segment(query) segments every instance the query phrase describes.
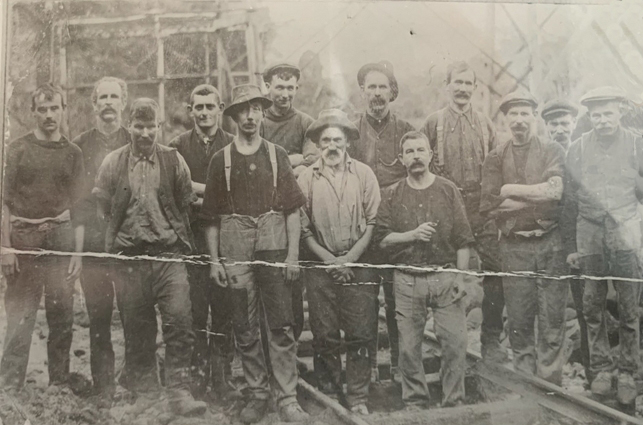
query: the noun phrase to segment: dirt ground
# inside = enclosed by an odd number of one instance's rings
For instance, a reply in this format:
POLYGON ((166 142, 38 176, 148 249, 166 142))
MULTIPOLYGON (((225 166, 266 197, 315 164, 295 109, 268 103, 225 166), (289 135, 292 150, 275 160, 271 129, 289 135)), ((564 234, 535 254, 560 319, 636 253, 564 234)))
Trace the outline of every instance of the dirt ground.
MULTIPOLYGON (((207 396, 208 410, 202 417, 190 418, 174 417, 169 413, 164 395, 159 393, 136 398, 122 387, 118 387, 114 403, 111 408, 100 408, 100 401, 82 395, 91 387, 88 321, 80 291, 76 291, 74 333, 71 354, 72 381, 70 387, 48 387, 46 343, 48 330, 43 306, 39 309, 32 344, 25 388, 19 392, 0 392, 0 425, 70 425, 93 424, 118 425, 122 424, 143 425, 219 424, 223 425, 239 423, 238 414, 243 405, 238 394, 231 394, 228 399, 218 400, 212 395, 207 396)), ((479 307, 482 293, 476 288, 477 282, 471 280, 468 314, 470 349, 478 352, 481 315, 479 307)), ((565 367, 565 387, 576 392, 585 392, 584 372, 579 364, 571 364, 565 367)), ((124 348, 122 328, 116 313, 111 331, 118 371, 123 360, 124 348)), ((317 411, 308 423, 319 425, 335 423, 337 419, 330 411, 317 411)), ((0 331, 0 350, 5 336, 5 317, 4 302, 0 298, 0 321, 3 325, 0 331)), ((266 425, 279 424, 278 413, 272 412, 260 423, 266 425)), ((382 317, 380 321, 380 341, 386 346, 386 327, 382 317)), ((389 358, 387 349, 382 349, 378 357, 379 363, 389 363, 389 358)), ((238 384, 242 381, 240 369, 235 372, 238 384)), ((428 320, 427 329, 432 329, 432 319, 428 320)), ((5 290, 0 283, 0 290, 3 295, 5 290)), ((572 321, 569 325, 571 330, 574 326, 572 321)))

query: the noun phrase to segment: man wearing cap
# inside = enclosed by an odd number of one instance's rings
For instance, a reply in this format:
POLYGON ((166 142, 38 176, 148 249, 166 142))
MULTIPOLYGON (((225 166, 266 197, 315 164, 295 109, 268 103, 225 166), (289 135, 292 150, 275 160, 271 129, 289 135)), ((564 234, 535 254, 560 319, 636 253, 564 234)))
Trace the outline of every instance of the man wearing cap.
POLYGON ((441 361, 442 406, 452 406, 464 403, 467 337, 463 298, 466 294, 462 284, 462 274, 446 270, 430 271, 437 268, 467 270, 470 255, 469 248, 474 241, 462 198, 456 186, 447 179, 434 175, 429 169, 433 153, 424 133, 413 131, 404 135, 400 142, 400 160, 408 171, 408 177, 382 191, 382 200, 378 213, 375 240, 388 256, 389 262, 398 265, 393 274, 396 300, 397 321, 400 332, 400 366, 403 402, 408 410, 417 410, 428 407, 429 396, 422 359, 422 344, 427 316, 427 309, 431 307, 435 323, 435 330, 441 345, 442 354, 441 361))
POLYGON ((298 374, 296 364, 296 343, 293 331, 292 286, 299 276, 298 262, 300 232, 301 228, 299 210, 306 200, 295 179, 286 150, 260 137, 259 129, 266 111, 273 103, 262 95, 258 86, 243 85, 233 88, 233 103, 224 110, 224 114, 232 117, 238 127, 238 134, 231 143, 213 156, 208 172, 201 216, 209 222, 206 232, 212 264, 211 275, 217 285, 229 288, 234 334, 241 357, 250 399, 241 412, 241 421, 245 423, 259 422, 266 412, 271 389, 282 420, 290 422, 304 420, 308 417, 298 404, 296 397, 298 374), (268 342, 273 373, 268 374, 260 336, 259 314, 261 304, 268 329, 268 342))
POLYGON ((564 274, 566 270, 562 241, 558 226, 564 174, 564 151, 559 144, 540 140, 535 132, 537 102, 529 92, 520 90, 506 95, 500 106, 513 136, 507 143, 491 152, 484 163, 480 212, 495 219, 501 232, 500 241, 502 271, 510 274, 502 279, 510 329, 509 334, 515 370, 530 375, 534 375, 558 385, 562 384, 562 369, 564 364, 565 316, 568 282, 547 278, 564 274), (535 342, 534 329, 536 316, 538 320, 538 336, 535 342), (541 276, 520 276, 525 272, 537 273, 541 276))
MULTIPOLYGON (((83 132, 72 141, 82 150, 85 173, 82 199, 79 203, 77 216, 85 226, 84 248, 85 252, 104 252, 106 223, 98 219, 96 202, 91 193, 98 170, 107 154, 129 143, 129 134, 122 124, 122 113, 127 103, 127 85, 123 80, 113 77, 104 77, 95 83, 91 97, 94 112, 96 116, 96 127, 83 132)), ((102 257, 85 257, 80 279, 85 298, 89 321, 91 373, 93 381, 93 392, 108 403, 115 390, 115 362, 111 336, 111 327, 114 298, 113 276, 110 272, 111 259, 102 257)))
POLYGON ((637 372, 639 357, 639 283, 619 279, 641 279, 638 256, 641 245, 641 219, 638 208, 641 191, 640 183, 643 170, 643 140, 620 125, 621 114, 620 105, 626 98, 624 92, 615 87, 600 87, 589 92, 581 98, 581 103, 588 108, 593 129, 571 144, 566 161, 567 174, 565 208, 563 226, 569 265, 580 269, 585 276, 612 276, 617 296, 619 316, 619 351, 617 360, 612 360, 607 333, 607 314, 605 308, 608 281, 586 279, 583 300, 585 319, 587 323, 590 355, 590 370, 594 378, 591 384, 592 393, 606 395, 612 392, 612 380, 614 369, 618 371, 617 400, 625 405, 633 403, 638 393, 632 375, 637 372))
MULTIPOLYGON (((366 111, 360 114, 355 122, 361 138, 350 145, 348 151, 352 158, 366 164, 374 171, 381 190, 406 177, 406 170, 399 157, 399 142, 403 135, 414 129, 408 122, 400 118, 390 110, 390 103, 398 97, 398 85, 392 65, 388 60, 377 63, 369 63, 360 68, 357 78, 363 97, 367 104, 366 111)), ((398 377, 398 332, 395 317, 395 303, 393 287, 392 270, 377 269, 383 283, 386 306, 386 319, 391 357, 391 375, 393 380, 398 377)), ((374 380, 378 380, 377 357, 377 344, 370 348, 375 352, 371 356, 374 380)), ((388 263, 375 248, 370 256, 371 262, 384 264, 388 263)))
MULTIPOLYGON (((476 239, 476 250, 471 250, 480 269, 495 272, 500 271, 497 237, 497 229, 493 220, 484 219, 479 212, 482 171, 482 165, 489 152, 495 147, 495 129, 490 119, 473 108, 471 100, 476 87, 476 73, 466 62, 461 61, 450 64, 447 68, 446 85, 449 102, 448 106, 429 115, 421 130, 428 137, 435 155, 431 165, 433 172, 454 182, 464 199, 468 219, 476 239)), ((502 363, 507 360, 506 350, 500 346, 499 339, 503 329, 502 313, 505 305, 502 284, 500 276, 486 275, 483 280, 482 322, 480 338, 482 356, 486 360, 502 363)))
MULTIPOLYGON (((262 122, 260 130, 261 137, 284 148, 288 154, 290 162, 296 177, 307 167, 316 161, 319 157, 319 152, 313 143, 305 138, 305 133, 307 129, 314 120, 308 115, 296 109, 292 104, 299 87, 300 70, 295 64, 281 63, 268 67, 263 74, 263 79, 268 90, 268 98, 274 103, 265 112, 265 118, 262 122)), ((294 334, 297 341, 303 330, 304 320, 302 285, 301 281, 292 285, 293 292, 292 296, 293 312, 295 323, 294 334)))
POLYGON ((163 338, 166 345, 165 356, 165 386, 168 393, 170 410, 179 415, 203 414, 206 408, 205 402, 195 402, 190 393, 190 361, 194 339, 192 323, 187 271, 185 264, 177 259, 182 255, 191 253, 194 247, 188 213, 191 203, 197 201, 191 186, 190 172, 184 159, 175 149, 157 143, 159 106, 153 99, 139 98, 131 104, 129 122, 131 143, 108 154, 99 169, 93 193, 98 201, 99 213, 107 222, 105 251, 133 257, 143 255, 168 258, 176 261, 144 260, 120 260, 113 268, 116 296, 123 320, 127 384, 131 390, 146 392, 158 387, 156 376, 157 323, 155 306, 158 305, 162 318, 163 338))
POLYGON ((370 365, 368 349, 375 339, 374 329, 377 324, 376 302, 380 286, 374 282, 372 268, 348 268, 345 263, 359 263, 371 240, 380 201, 380 191, 374 172, 366 165, 350 157, 346 151, 350 143, 359 139, 359 131, 342 110, 327 110, 320 113, 319 119, 310 126, 306 134, 321 150, 321 158, 299 176, 298 182, 307 200, 304 210, 306 214, 302 238, 317 260, 337 268, 326 269, 313 267, 306 270, 306 284, 311 327, 315 352, 315 370, 321 390, 343 397, 340 329, 344 331, 346 358, 347 403, 353 412, 368 414, 367 404, 370 379, 370 365))
MULTIPOLYGON (((209 382, 219 393, 226 388, 226 373, 230 374, 230 359, 232 352, 230 312, 226 289, 213 284, 210 278, 208 264, 187 264, 189 281, 195 343, 192 358, 193 393, 198 397, 203 397, 209 382), (212 326, 208 329, 208 316, 210 312, 212 326)), ((195 253, 204 256, 208 255, 205 231, 205 223, 199 219, 200 209, 202 205, 208 166, 215 153, 230 143, 234 136, 219 128, 219 121, 223 106, 218 90, 210 84, 202 84, 194 88, 190 94, 188 110, 194 122, 194 128, 178 136, 168 146, 175 148, 184 158, 190 170, 193 190, 199 199, 192 206, 191 226, 195 241, 195 253)))
MULTIPOLYGON (((578 113, 578 108, 572 103, 564 99, 555 99, 546 103, 542 109, 541 116, 545 122, 546 128, 551 141, 561 144, 566 154, 571 144, 571 135, 576 123, 576 117, 578 113)), ((583 283, 579 280, 573 280, 570 287, 579 324, 581 336, 580 342, 582 362, 585 368, 587 378, 591 375, 589 367, 589 351, 587 335, 587 327, 583 312, 582 297, 583 299, 583 283)), ((572 273, 579 274, 579 269, 572 269, 572 273)))
POLYGON ((287 63, 281 63, 269 66, 262 75, 268 91, 268 98, 274 103, 265 112, 265 118, 262 123, 260 133, 263 138, 284 148, 287 152, 296 177, 308 166, 315 162, 320 156, 313 142, 305 140, 305 132, 315 119, 296 109, 292 104, 299 88, 298 83, 301 75, 300 70, 297 66, 287 63))

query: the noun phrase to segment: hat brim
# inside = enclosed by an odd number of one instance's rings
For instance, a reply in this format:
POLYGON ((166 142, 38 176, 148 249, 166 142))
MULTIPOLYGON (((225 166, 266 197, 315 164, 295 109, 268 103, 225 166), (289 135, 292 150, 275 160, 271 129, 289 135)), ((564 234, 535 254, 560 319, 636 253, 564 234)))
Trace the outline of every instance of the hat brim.
POLYGON ((599 96, 597 97, 593 97, 585 99, 581 99, 580 103, 584 106, 586 106, 597 103, 618 102, 622 102, 627 100, 626 97, 620 96, 599 96))
POLYGON ((264 110, 270 108, 273 104, 272 100, 259 96, 237 103, 233 103, 224 109, 223 114, 227 116, 231 116, 235 115, 237 110, 244 105, 253 101, 259 101, 262 105, 264 110))
POLYGON ((271 68, 265 71, 262 75, 262 77, 265 83, 270 83, 271 78, 278 73, 283 70, 292 72, 295 76, 296 80, 299 81, 301 77, 301 72, 299 68, 293 65, 282 64, 284 65, 279 65, 271 68))
POLYGON ((305 137, 312 140, 316 145, 319 141, 319 137, 324 130, 329 127, 338 127, 342 129, 347 136, 349 142, 361 139, 360 138, 360 133, 356 126, 350 122, 338 122, 334 120, 322 118, 312 124, 307 130, 305 134, 305 137))
POLYGON ((524 99, 517 99, 507 102, 503 103, 499 108, 502 113, 505 114, 509 111, 509 109, 515 106, 531 106, 534 110, 537 109, 538 105, 536 102, 530 100, 524 99))
POLYGON ((555 116, 559 116, 570 115, 575 118, 578 113, 577 109, 576 111, 565 108, 557 108, 555 109, 545 110, 541 113, 541 117, 547 121, 548 117, 555 116))

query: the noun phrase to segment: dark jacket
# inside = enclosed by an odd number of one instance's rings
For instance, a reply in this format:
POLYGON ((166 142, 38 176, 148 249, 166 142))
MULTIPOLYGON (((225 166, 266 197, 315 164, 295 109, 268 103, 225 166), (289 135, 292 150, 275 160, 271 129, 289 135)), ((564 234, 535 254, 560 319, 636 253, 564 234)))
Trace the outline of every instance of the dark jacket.
MULTIPOLYGON (((161 179, 158 194, 160 203, 167 218, 183 245, 186 253, 192 252, 194 245, 188 214, 190 204, 196 201, 196 196, 192 190, 189 172, 185 173, 181 167, 188 168, 184 161, 180 160, 179 154, 176 149, 157 144, 156 151, 160 167, 161 179)), ((105 159, 99 170, 93 194, 106 206, 108 224, 105 240, 105 248, 107 252, 111 251, 116 237, 124 220, 131 195, 128 168, 128 161, 131 151, 131 143, 109 154, 105 159)))

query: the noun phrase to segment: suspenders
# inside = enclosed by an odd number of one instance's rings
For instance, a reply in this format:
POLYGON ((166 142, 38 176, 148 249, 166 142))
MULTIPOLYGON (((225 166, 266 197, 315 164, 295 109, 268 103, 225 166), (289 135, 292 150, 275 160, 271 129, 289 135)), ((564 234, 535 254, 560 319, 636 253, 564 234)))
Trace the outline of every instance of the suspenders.
MULTIPOLYGON (((444 166, 444 158, 445 134, 444 130, 445 118, 445 108, 438 111, 438 118, 436 131, 437 133, 437 165, 441 167, 444 166)), ((486 158, 489 148, 489 137, 490 139, 489 131, 484 120, 477 111, 473 111, 477 124, 480 128, 482 133, 482 138, 483 158, 486 158)))
MULTIPOLYGON (((234 206, 232 202, 231 191, 231 148, 232 142, 224 147, 224 168, 228 198, 234 213, 234 206)), ((273 206, 275 199, 277 190, 278 170, 275 144, 265 141, 267 143, 273 178, 273 189, 272 200, 273 206)))

